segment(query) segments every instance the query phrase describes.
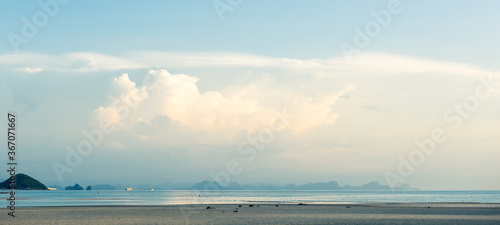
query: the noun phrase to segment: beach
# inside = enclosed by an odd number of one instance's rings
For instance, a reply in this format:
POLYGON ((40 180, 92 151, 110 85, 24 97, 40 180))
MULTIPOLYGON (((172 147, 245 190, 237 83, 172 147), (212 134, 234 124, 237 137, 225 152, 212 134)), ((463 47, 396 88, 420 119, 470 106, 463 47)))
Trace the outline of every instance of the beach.
POLYGON ((309 204, 305 205, 291 204, 271 204, 247 203, 240 206, 236 204, 184 205, 150 206, 86 206, 22 207, 17 209, 15 218, 8 217, 6 208, 1 210, 2 216, 1 224, 152 224, 500 224, 500 204, 428 203, 336 204, 309 204))

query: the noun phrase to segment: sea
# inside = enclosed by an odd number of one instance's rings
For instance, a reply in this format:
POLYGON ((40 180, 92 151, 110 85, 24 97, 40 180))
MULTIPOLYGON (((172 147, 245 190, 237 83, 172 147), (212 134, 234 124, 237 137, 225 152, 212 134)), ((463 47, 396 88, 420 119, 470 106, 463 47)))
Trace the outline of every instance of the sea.
MULTIPOLYGON (((281 191, 251 191, 247 190, 235 191, 205 191, 201 192, 195 191, 167 190, 140 191, 110 190, 71 191, 67 190, 47 191, 25 190, 17 190, 15 194, 16 202, 16 207, 51 206, 88 206, 97 205, 101 206, 112 205, 170 205, 193 204, 223 204, 268 203, 272 204, 301 203, 334 204, 357 203, 500 203, 500 191, 310 191, 281 191)), ((0 194, 5 199, 3 204, 7 206, 10 194, 0 194)))

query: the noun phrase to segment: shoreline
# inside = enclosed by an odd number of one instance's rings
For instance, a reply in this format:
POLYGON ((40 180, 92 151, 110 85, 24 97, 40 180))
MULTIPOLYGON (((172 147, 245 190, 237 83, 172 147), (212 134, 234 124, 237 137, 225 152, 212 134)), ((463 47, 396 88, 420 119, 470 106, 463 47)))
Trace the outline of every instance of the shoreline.
MULTIPOLYGON (((390 206, 432 206, 437 207, 442 206, 451 207, 455 206, 460 207, 485 206, 496 207, 500 207, 500 203, 492 203, 470 202, 305 202, 307 201, 299 202, 273 202, 248 201, 244 202, 224 203, 219 202, 207 203, 196 203, 190 204, 186 203, 172 204, 111 204, 67 205, 38 206, 15 206, 21 208, 33 208, 56 207, 129 207, 189 207, 196 206, 219 205, 247 205, 251 204, 256 205, 297 205, 301 204, 315 206, 383 206, 385 205, 390 206)), ((93 198, 88 200, 94 200, 93 198)))
POLYGON ((253 202, 242 204, 204 204, 182 205, 110 205, 60 206, 40 206, 22 207, 16 210, 16 218, 7 218, 7 209, 1 209, 0 213, 3 221, 7 221, 17 224, 215 224, 293 224, 297 223, 304 224, 330 224, 334 223, 347 224, 500 224, 500 203, 398 203, 312 204, 303 205, 293 204, 262 204, 253 202))

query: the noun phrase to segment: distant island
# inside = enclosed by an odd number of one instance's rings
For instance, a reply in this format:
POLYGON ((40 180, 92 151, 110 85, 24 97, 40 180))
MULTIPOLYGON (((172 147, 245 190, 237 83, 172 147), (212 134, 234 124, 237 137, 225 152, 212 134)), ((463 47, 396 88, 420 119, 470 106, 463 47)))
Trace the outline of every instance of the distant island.
MULTIPOLYGON (((20 174, 15 175, 15 181, 16 181, 14 190, 15 189, 24 190, 48 190, 48 188, 43 184, 37 180, 25 174, 20 173, 20 174)), ((0 184, 0 189, 11 189, 13 188, 9 188, 10 179, 11 178, 7 179, 1 183, 0 184)))
POLYGON ((81 187, 78 183, 73 186, 68 186, 64 189, 67 190, 84 190, 82 186, 81 187))

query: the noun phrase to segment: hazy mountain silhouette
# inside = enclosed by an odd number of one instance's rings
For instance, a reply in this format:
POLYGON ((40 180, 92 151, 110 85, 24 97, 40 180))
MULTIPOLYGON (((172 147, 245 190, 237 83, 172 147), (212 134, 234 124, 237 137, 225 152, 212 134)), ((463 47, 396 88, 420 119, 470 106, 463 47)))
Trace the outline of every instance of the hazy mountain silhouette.
MULTIPOLYGON (((43 184, 30 176, 21 173, 16 175, 15 176, 16 180, 15 181, 15 189, 36 190, 47 190, 47 187, 43 184)), ((10 177, 0 184, 0 189, 11 189, 9 186, 10 181, 10 177)))
POLYGON ((232 182, 225 186, 223 186, 216 182, 212 181, 205 181, 200 182, 187 189, 204 190, 419 190, 416 188, 414 188, 409 185, 404 185, 396 187, 393 189, 387 185, 382 185, 378 182, 372 182, 365 184, 361 186, 353 186, 349 185, 341 186, 335 181, 310 183, 302 185, 289 184, 287 185, 271 185, 273 184, 265 185, 241 185, 237 183, 232 182))

